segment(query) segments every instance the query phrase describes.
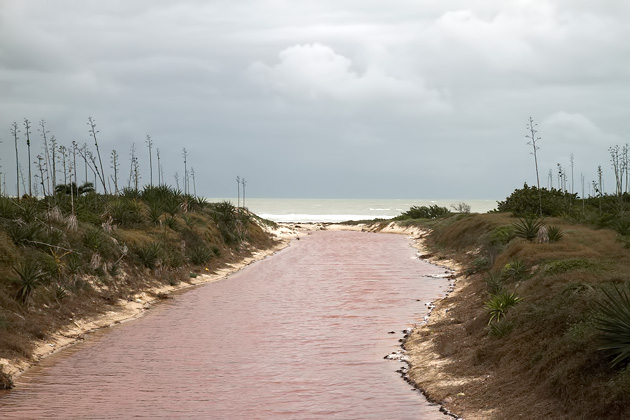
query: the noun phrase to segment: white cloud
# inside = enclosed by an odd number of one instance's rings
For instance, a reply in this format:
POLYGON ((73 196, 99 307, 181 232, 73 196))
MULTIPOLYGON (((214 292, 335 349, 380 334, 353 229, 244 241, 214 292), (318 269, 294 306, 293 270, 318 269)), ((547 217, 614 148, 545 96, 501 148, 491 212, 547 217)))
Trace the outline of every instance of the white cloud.
POLYGON ((361 71, 355 68, 352 61, 347 57, 337 53, 330 47, 315 43, 316 44, 296 45, 285 49, 278 54, 278 62, 270 65, 257 61, 249 67, 249 75, 268 91, 293 100, 315 102, 330 102, 344 105, 385 107, 390 108, 402 105, 412 107, 416 110, 435 112, 449 109, 444 94, 438 90, 427 88, 422 79, 417 78, 413 80, 394 77, 385 73, 382 69, 369 64, 365 70, 361 71))

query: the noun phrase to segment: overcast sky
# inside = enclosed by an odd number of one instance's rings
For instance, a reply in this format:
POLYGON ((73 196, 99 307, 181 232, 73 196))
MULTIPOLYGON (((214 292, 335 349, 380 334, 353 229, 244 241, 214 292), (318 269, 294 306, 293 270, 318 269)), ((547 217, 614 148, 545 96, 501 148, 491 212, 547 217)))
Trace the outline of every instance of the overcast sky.
MULTIPOLYGON (((189 151, 188 165, 195 168, 197 194, 213 197, 236 196, 236 176, 246 177, 249 197, 410 198, 503 198, 523 183, 536 184, 533 157, 525 135, 529 116, 538 123, 541 186, 547 186, 548 171, 560 163, 570 175, 570 154, 574 155, 575 191, 581 190, 580 173, 590 185, 600 164, 608 175, 607 186, 612 187, 608 147, 627 143, 630 123, 630 2, 622 0, 538 0, 534 1, 480 0, 317 0, 80 0, 0 0, 0 162, 10 194, 15 191, 15 149, 10 130, 12 121, 20 123, 20 154, 26 156, 23 121, 27 117, 35 127, 42 118, 61 144, 89 142, 87 116, 96 119, 101 149, 104 158, 115 148, 122 157, 122 170, 126 184, 130 144, 135 141, 144 182, 149 182, 147 133, 161 153, 166 181, 174 185, 174 173, 184 174, 182 147, 189 151)), ((34 130, 32 160, 41 150, 41 136, 34 130)))

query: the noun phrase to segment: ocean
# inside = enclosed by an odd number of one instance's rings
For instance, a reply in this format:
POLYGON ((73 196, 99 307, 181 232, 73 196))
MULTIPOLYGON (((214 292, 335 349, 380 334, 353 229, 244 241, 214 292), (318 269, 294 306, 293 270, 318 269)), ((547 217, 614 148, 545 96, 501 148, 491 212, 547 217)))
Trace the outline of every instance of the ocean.
MULTIPOLYGON (((485 213, 496 208, 497 200, 438 199, 434 200, 422 199, 308 199, 278 198, 246 198, 245 205, 249 210, 263 218, 278 222, 338 222, 354 220, 369 220, 377 218, 387 219, 392 218, 410 209, 411 206, 425 206, 436 205, 449 208, 453 205, 463 202, 471 206, 471 211, 477 213, 485 213)), ((209 198, 211 202, 227 200, 237 205, 237 198, 209 198)))

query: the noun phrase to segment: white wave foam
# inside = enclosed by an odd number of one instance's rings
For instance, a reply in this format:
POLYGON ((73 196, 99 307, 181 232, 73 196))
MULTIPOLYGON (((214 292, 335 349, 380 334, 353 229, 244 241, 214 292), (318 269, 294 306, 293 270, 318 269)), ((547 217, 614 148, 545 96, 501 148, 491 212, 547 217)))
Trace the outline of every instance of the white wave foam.
POLYGON ((395 216, 383 214, 377 215, 372 214, 368 215, 346 214, 263 214, 259 214, 260 217, 277 222, 296 222, 300 223, 319 222, 327 222, 334 223, 346 221, 367 220, 371 220, 377 218, 388 219, 395 216))

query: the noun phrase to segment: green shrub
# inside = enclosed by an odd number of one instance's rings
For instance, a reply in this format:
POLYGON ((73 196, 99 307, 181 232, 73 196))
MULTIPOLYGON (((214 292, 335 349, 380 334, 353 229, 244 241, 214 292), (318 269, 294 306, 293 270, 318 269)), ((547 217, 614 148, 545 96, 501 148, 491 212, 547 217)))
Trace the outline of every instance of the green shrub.
POLYGON ((574 258, 572 259, 568 259, 553 261, 545 265, 545 274, 559 274, 575 270, 593 268, 593 263, 583 259, 574 258))
POLYGON ((501 293, 503 290, 503 283, 501 277, 493 273, 488 273, 488 276, 483 280, 486 282, 486 286, 487 290, 490 295, 495 295, 501 293))
POLYGON ((140 259, 145 268, 154 269, 161 255, 162 248, 161 244, 158 242, 151 242, 142 247, 138 248, 136 251, 136 253, 140 259))
POLYGON ((488 270, 490 266, 490 262, 488 258, 484 257, 477 257, 467 268, 465 272, 466 275, 470 275, 483 271, 488 270))
POLYGON ((514 293, 502 292, 491 296, 491 299, 484 304, 489 311, 490 318, 488 324, 490 325, 493 321, 500 322, 506 315, 509 310, 523 299, 519 297, 514 293))
POLYGON ((630 300, 626 290, 619 289, 615 284, 613 290, 602 289, 605 297, 602 301, 596 303, 598 309, 598 313, 595 318, 596 328, 599 332, 598 336, 601 343, 600 350, 607 351, 614 357, 611 363, 613 367, 630 359, 630 300))
POLYGON ((177 217, 172 215, 169 215, 164 218, 164 224, 168 227, 173 230, 177 230, 177 217))
POLYGON ((630 218, 626 217, 620 217, 612 223, 612 226, 615 231, 619 234, 623 236, 627 236, 630 235, 630 218))
POLYGON ((84 232, 83 237, 83 242, 86 247, 93 251, 99 250, 102 246, 105 240, 105 235, 101 229, 97 228, 89 228, 84 232))
POLYGON ((18 212, 18 208, 14 200, 7 197, 0 197, 0 218, 12 219, 16 218, 18 212))
POLYGON ((192 263, 196 265, 201 265, 206 263, 212 257, 213 253, 211 249, 204 245, 199 244, 189 248, 189 257, 192 263))
POLYGON ((529 187, 526 183, 522 189, 517 189, 504 201, 498 201, 497 210, 501 212, 510 212, 516 216, 524 216, 532 214, 540 214, 540 209, 542 204, 542 216, 563 216, 571 211, 570 204, 577 200, 577 194, 573 194, 552 188, 551 191, 545 188, 529 187))
POLYGON ((494 229, 491 233, 488 239, 488 243, 492 246, 503 246, 507 244, 516 236, 515 227, 512 225, 505 226, 500 226, 494 229))
POLYGON ((409 210, 394 218, 394 220, 421 219, 434 219, 448 215, 450 212, 447 208, 436 205, 432 205, 430 206, 412 206, 409 210))
POLYGON ((115 223, 124 226, 131 226, 135 224, 140 224, 144 222, 143 207, 139 201, 125 197, 123 198, 115 199, 109 203, 108 210, 109 215, 110 215, 115 223))
POLYGON ((36 223, 29 223, 25 224, 15 223, 9 223, 6 228, 7 233, 12 240, 16 245, 27 245, 31 243, 36 239, 36 235, 40 232, 40 226, 36 223))

